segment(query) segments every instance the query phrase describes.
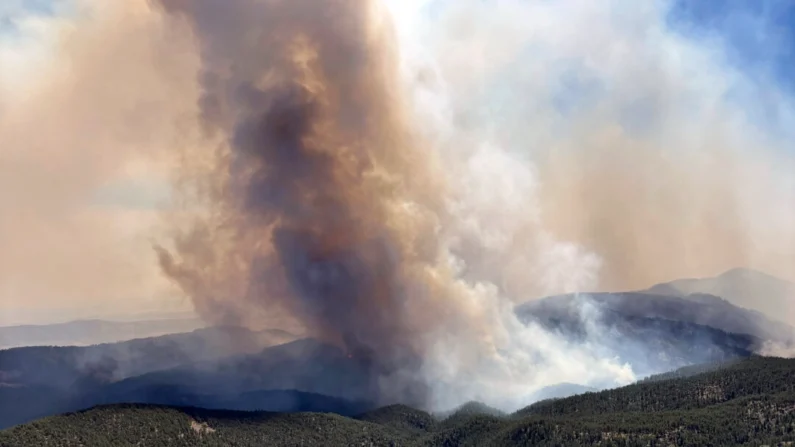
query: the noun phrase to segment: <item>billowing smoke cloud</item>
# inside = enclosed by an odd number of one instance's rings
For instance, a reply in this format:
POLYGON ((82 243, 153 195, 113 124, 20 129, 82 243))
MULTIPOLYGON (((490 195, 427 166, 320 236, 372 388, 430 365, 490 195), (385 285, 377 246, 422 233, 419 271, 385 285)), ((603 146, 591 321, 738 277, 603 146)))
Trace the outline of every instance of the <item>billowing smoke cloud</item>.
MULTIPOLYGON (((319 338, 342 346, 382 379, 374 385, 382 398, 445 407, 473 398, 509 408, 544 385, 567 382, 604 386, 632 381, 634 371, 597 347, 606 334, 574 342, 515 319, 513 303, 563 291, 640 289, 673 278, 712 275, 737 266, 754 267, 792 280, 795 268, 792 155, 786 151, 787 131, 767 122, 752 121, 761 105, 792 117, 791 100, 773 84, 760 87, 724 62, 719 44, 696 41, 669 29, 667 2, 470 0, 451 1, 237 0, 161 0, 114 2, 78 1, 92 13, 61 39, 69 76, 58 73, 29 100, 0 98, 0 137, 21 143, 18 149, 0 152, 1 167, 20 166, 24 176, 2 175, 4 191, 30 190, 27 200, 3 197, 5 207, 37 210, 26 220, 0 219, 1 235, 13 242, 42 224, 79 217, 84 197, 121 177, 135 160, 149 172, 162 161, 176 161, 174 206, 165 211, 168 235, 158 248, 161 265, 209 322, 250 326, 300 326, 319 338)), ((96 292, 142 290, 115 261, 129 259, 131 253, 116 253, 117 234, 104 222, 69 226, 49 224, 33 237, 47 256, 0 256, 15 283, 58 284, 76 301, 82 292, 101 302, 96 292), (57 267, 74 258, 72 270, 57 267)), ((8 253, 31 253, 18 241, 8 253)))
POLYGON ((177 261, 166 251, 160 251, 164 269, 186 289, 204 316, 240 323, 253 309, 284 309, 320 337, 340 343, 386 373, 417 361, 417 336, 431 323, 412 307, 421 304, 430 315, 438 314, 435 303, 443 302, 445 293, 431 276, 440 253, 431 238, 438 217, 429 210, 439 194, 419 142, 413 140, 401 106, 390 29, 377 21, 374 3, 342 1, 244 1, 221 5, 214 1, 162 1, 166 9, 189 20, 197 36, 204 64, 201 76, 204 89, 202 117, 209 133, 218 132, 230 149, 215 167, 221 189, 211 196, 212 217, 177 241, 177 261))
MULTIPOLYGON (((532 198, 532 176, 523 168, 513 168, 511 158, 496 159, 488 147, 473 147, 472 159, 462 166, 440 166, 434 144, 417 128, 400 71, 397 38, 386 11, 376 2, 326 1, 241 1, 219 7, 215 1, 162 1, 165 10, 191 23, 202 53, 202 118, 209 135, 219 137, 220 151, 210 175, 216 188, 202 196, 207 213, 176 238, 174 250, 159 249, 164 270, 189 293, 201 313, 212 320, 256 325, 256 313, 282 312, 296 319, 317 337, 341 344, 382 378, 378 391, 388 393, 383 398, 425 404, 423 385, 459 386, 461 371, 505 377, 535 363, 523 356, 536 355, 550 362, 544 352, 559 344, 524 329, 512 313, 511 302, 490 275, 495 265, 465 265, 481 256, 485 262, 498 262, 519 227, 537 226, 537 216, 522 217, 520 197, 532 198), (488 193, 490 177, 504 175, 507 189, 488 193), (460 186, 448 174, 473 169, 460 186), (515 342, 516 330, 528 339, 515 342), (529 347, 531 339, 545 347, 529 347)), ((542 251, 546 264, 508 265, 504 268, 565 268, 563 275, 593 277, 599 261, 573 247, 559 246, 547 236, 532 234, 522 248, 542 251)), ((607 361, 594 371, 604 379, 629 372, 607 361)), ((532 272, 542 283, 552 277, 544 272, 532 272)), ((537 373, 526 370, 521 373, 527 380, 537 373)), ((595 362, 583 353, 582 365, 595 362)))
MULTIPOLYGON (((485 139, 527 165, 532 162, 538 207, 524 196, 523 207, 539 214, 544 227, 560 240, 572 242, 602 257, 598 288, 605 290, 633 290, 676 278, 713 276, 735 267, 753 267, 792 280, 795 276, 792 204, 795 186, 789 175, 795 165, 789 142, 792 136, 785 122, 793 116, 792 97, 771 78, 748 78, 740 69, 756 72, 765 68, 730 65, 717 37, 698 40, 678 31, 669 12, 675 2, 530 2, 509 0, 416 3, 426 5, 426 19, 416 20, 404 38, 414 45, 444 88, 454 149, 450 158, 461 160, 460 138, 485 139)), ((765 29, 745 29, 748 34, 765 35, 765 29)))

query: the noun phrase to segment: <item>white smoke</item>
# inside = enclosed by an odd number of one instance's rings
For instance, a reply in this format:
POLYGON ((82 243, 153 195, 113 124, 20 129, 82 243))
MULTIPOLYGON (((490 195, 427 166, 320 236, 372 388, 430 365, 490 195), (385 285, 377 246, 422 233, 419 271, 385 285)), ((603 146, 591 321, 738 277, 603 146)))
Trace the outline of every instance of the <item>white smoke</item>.
MULTIPOLYGON (((600 387, 622 385, 637 379, 632 365, 611 357, 603 345, 615 337, 598 323, 598 310, 582 300, 580 312, 589 337, 577 343, 533 325, 525 326, 517 320, 512 304, 552 293, 595 290, 601 285, 599 273, 605 262, 602 253, 556 236, 544 214, 542 178, 537 164, 554 159, 558 150, 573 153, 590 150, 611 157, 602 145, 633 146, 630 150, 663 147, 663 159, 675 159, 693 169, 710 169, 710 145, 738 139, 717 156, 733 156, 762 138, 742 117, 742 106, 723 99, 729 88, 749 85, 722 63, 716 47, 687 40, 666 28, 667 2, 580 1, 537 2, 516 0, 474 1, 388 1, 397 23, 406 86, 412 93, 420 131, 440 155, 455 192, 448 205, 452 219, 441 226, 441 237, 460 281, 462 306, 476 306, 477 327, 490 328, 482 340, 490 349, 471 349, 452 333, 437 334, 424 370, 434 389, 433 406, 444 409, 474 399, 508 410, 527 404, 528 396, 543 387, 564 382, 600 387), (471 352, 490 352, 489 356, 472 361, 471 352), (713 135, 700 136, 708 128, 713 135)), ((777 216, 776 226, 787 221, 774 206, 760 210, 745 191, 734 194, 740 216, 760 215, 777 216)), ((757 226, 752 238, 766 245, 779 237, 757 226)), ((758 187, 761 183, 746 169, 748 185, 758 187)), ((775 198, 791 197, 793 192, 780 187, 775 198)), ((625 244, 632 244, 632 233, 618 235, 625 244)), ((616 151, 615 164, 626 163, 616 151)), ((610 232, 610 228, 597 228, 596 233, 610 232)), ((712 196, 694 195, 708 201, 712 196)), ((568 221, 580 217, 572 212, 568 221)))
MULTIPOLYGON (((407 85, 412 92, 420 129, 426 141, 433 141, 443 161, 455 194, 449 200, 450 221, 443 224, 440 231, 449 256, 448 260, 458 274, 461 303, 449 304, 475 308, 473 327, 489 328, 482 341, 488 349, 473 349, 455 333, 438 333, 425 360, 424 371, 432 389, 431 405, 436 409, 451 408, 473 399, 507 410, 514 410, 529 403, 530 396, 541 388, 563 382, 570 382, 601 386, 618 386, 636 379, 630 366, 615 359, 596 356, 590 343, 573 343, 534 324, 522 325, 514 311, 514 303, 530 298, 522 293, 530 286, 542 294, 588 290, 596 287, 600 258, 577 245, 557 240, 544 229, 537 199, 537 178, 533 164, 523 156, 521 147, 505 148, 495 141, 500 122, 478 120, 477 128, 468 128, 455 121, 462 115, 481 115, 482 111, 461 103, 462 93, 444 63, 423 40, 428 34, 421 23, 427 1, 391 3, 398 26, 407 85), (471 358, 473 352, 490 353, 478 359, 471 358)), ((477 59, 468 59, 467 71, 487 71, 496 67, 477 65, 477 59)))

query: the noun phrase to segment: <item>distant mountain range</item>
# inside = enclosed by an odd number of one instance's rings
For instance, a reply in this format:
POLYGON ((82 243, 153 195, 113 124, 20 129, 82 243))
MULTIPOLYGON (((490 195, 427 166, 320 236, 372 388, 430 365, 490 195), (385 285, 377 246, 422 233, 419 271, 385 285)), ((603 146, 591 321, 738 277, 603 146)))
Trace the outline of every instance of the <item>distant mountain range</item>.
POLYGON ((0 327, 0 349, 29 346, 85 346, 104 343, 111 343, 139 338, 151 337, 175 333, 187 332, 204 327, 205 323, 201 319, 195 318, 165 319, 158 319, 139 321, 82 320, 57 324, 39 325, 25 325, 0 327))
POLYGON ((705 294, 720 297, 735 305, 760 312, 772 319, 779 320, 791 324, 795 324, 795 283, 789 282, 762 272, 749 269, 736 268, 712 278, 690 279, 682 279, 655 285, 644 292, 652 294, 685 297, 692 295, 705 294))

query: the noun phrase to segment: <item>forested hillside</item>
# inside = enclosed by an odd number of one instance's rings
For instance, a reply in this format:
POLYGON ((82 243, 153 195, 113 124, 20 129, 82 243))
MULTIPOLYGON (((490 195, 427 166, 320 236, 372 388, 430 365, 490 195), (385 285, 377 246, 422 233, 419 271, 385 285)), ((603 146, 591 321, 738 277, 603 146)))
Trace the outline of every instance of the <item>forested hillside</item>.
POLYGON ((99 407, 86 411, 48 418, 0 432, 0 446, 148 446, 367 445, 414 446, 494 445, 651 446, 688 445, 791 445, 795 437, 795 360, 757 357, 719 367, 705 367, 703 372, 693 368, 626 387, 538 403, 509 416, 477 403, 468 404, 451 414, 436 416, 401 405, 386 407, 351 418, 328 413, 302 413, 296 414, 252 413, 141 405, 123 405, 99 407))

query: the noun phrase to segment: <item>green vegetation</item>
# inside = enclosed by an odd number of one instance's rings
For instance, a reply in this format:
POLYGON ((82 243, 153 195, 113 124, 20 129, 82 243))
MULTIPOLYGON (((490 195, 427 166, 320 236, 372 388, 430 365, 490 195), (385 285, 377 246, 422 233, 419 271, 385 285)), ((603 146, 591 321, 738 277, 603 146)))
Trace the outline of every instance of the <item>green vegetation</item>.
POLYGON ((296 445, 475 446, 487 445, 590 446, 670 446, 795 445, 795 360, 757 357, 717 367, 692 368, 618 389, 541 402, 508 416, 482 405, 468 404, 443 419, 436 418, 424 412, 400 405, 385 407, 352 419, 332 414, 306 413, 295 414, 252 413, 136 405, 109 406, 48 418, 0 432, 0 446, 215 446, 296 445))
POLYGON ((795 396, 795 360, 787 359, 758 357, 742 361, 736 361, 721 369, 708 368, 707 372, 679 379, 647 381, 616 389, 595 393, 587 393, 569 398, 543 402, 529 407, 518 412, 523 415, 544 415, 548 416, 609 414, 619 412, 656 412, 699 409, 748 396, 795 396))

